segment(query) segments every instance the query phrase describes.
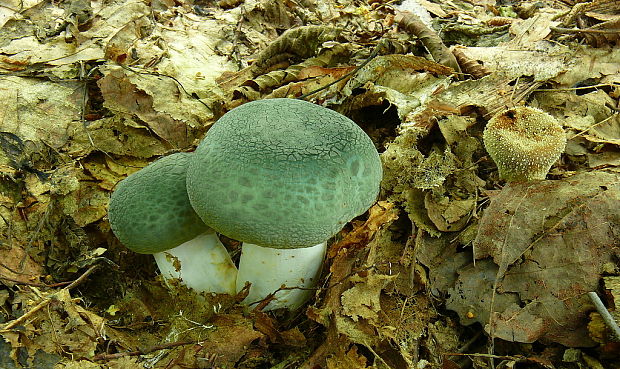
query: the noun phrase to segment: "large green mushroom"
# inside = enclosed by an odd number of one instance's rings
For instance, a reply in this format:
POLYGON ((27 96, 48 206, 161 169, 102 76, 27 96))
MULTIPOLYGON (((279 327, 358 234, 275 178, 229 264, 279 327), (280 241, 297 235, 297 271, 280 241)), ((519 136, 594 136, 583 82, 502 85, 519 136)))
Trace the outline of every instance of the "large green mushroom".
POLYGON ((246 302, 256 302, 277 291, 275 298, 265 309, 285 307, 291 309, 299 307, 309 296, 307 288, 313 286, 318 277, 325 254, 326 241, 340 230, 350 220, 366 211, 374 202, 378 194, 382 173, 379 156, 370 138, 353 121, 338 113, 308 102, 291 99, 271 99, 247 103, 230 111, 215 123, 197 149, 187 171, 187 187, 191 204, 203 221, 218 232, 244 242, 237 279, 237 290, 241 289, 247 281, 252 284, 246 302))
POLYGON ((186 172, 192 153, 177 153, 162 158, 132 174, 118 184, 111 197, 108 215, 111 227, 115 235, 126 247, 135 252, 145 254, 153 254, 160 270, 165 279, 180 278, 185 285, 198 291, 221 293, 235 293, 236 269, 225 247, 221 244, 214 231, 204 224, 191 207, 186 190, 186 172))

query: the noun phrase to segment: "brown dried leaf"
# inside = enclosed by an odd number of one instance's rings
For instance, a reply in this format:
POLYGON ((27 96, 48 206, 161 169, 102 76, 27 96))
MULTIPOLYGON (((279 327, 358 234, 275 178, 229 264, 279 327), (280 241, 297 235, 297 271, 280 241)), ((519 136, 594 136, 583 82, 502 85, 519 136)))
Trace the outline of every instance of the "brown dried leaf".
POLYGON ((10 287, 14 286, 16 282, 26 283, 31 282, 38 282, 40 277, 44 274, 44 270, 42 266, 37 263, 25 252, 23 248, 12 243, 0 248, 0 281, 5 285, 10 287))
MULTIPOLYGON (((365 319, 359 319, 355 322, 351 317, 338 314, 334 316, 333 321, 337 332, 343 337, 345 337, 352 342, 364 345, 370 347, 374 347, 380 340, 376 327, 365 319)), ((346 343, 348 340, 343 340, 342 344, 346 343)))
POLYGON ((618 31, 620 27, 620 16, 615 16, 614 18, 598 24, 592 27, 585 29, 583 34, 587 42, 591 45, 595 47, 603 47, 607 45, 615 45, 620 39, 620 35, 618 31), (591 29, 594 32, 586 32, 591 29))
POLYGON ((254 321, 254 328, 259 332, 267 336, 272 343, 282 342, 282 337, 279 331, 273 318, 261 311, 253 311, 254 321))
POLYGON ((469 57, 460 49, 462 48, 458 46, 452 48, 452 52, 459 64, 463 73, 471 75, 474 79, 479 79, 491 73, 480 61, 479 61, 469 57))
POLYGON ((357 276, 352 277, 351 281, 356 283, 353 287, 343 292, 341 296, 342 306, 342 313, 350 317, 357 322, 360 318, 365 319, 372 323, 377 323, 378 317, 378 313, 381 309, 379 296, 386 285, 394 280, 396 276, 392 276, 370 273, 364 278, 357 276))
POLYGON ((460 270, 458 279, 450 294, 448 307, 458 312, 464 322, 477 321, 484 324, 487 331, 504 340, 523 342, 539 340, 558 342, 567 346, 586 346, 592 344, 585 328, 585 314, 591 307, 585 292, 596 290, 604 265, 620 254, 616 241, 620 236, 620 176, 603 172, 582 173, 562 180, 534 182, 508 185, 494 198, 481 219, 474 249, 477 262, 460 270))
POLYGON ((374 206, 369 209, 369 217, 363 225, 357 227, 351 232, 346 235, 346 237, 339 242, 331 246, 328 252, 328 257, 333 258, 342 248, 361 247, 366 245, 370 239, 372 239, 377 231, 383 226, 398 219, 398 211, 394 208, 394 204, 387 201, 378 201, 374 206))
POLYGON ((322 46, 324 42, 342 39, 342 30, 330 25, 309 25, 290 29, 286 31, 266 48, 261 51, 257 56, 255 65, 261 70, 264 70, 286 58, 291 55, 301 58, 308 58, 317 54, 322 46))
POLYGON ((338 93, 342 95, 342 99, 351 97, 351 101, 347 103, 348 109, 358 110, 368 106, 380 105, 386 100, 396 107, 399 118, 409 120, 408 115, 415 111, 420 106, 422 101, 429 99, 434 92, 442 88, 451 71, 449 68, 420 57, 409 55, 386 55, 376 57, 351 77, 343 88, 337 87, 338 93), (361 94, 353 92, 357 90, 366 91, 361 94))
POLYGON ((80 181, 80 187, 75 191, 68 195, 61 198, 60 201, 66 214, 71 216, 77 225, 82 227, 95 222, 103 218, 107 213, 107 208, 109 201, 109 193, 103 190, 97 185, 91 182, 84 181, 80 181))
POLYGON ((441 233, 439 237, 434 237, 430 233, 420 228, 415 236, 416 259, 428 268, 429 274, 430 285, 433 290, 444 291, 452 287, 455 283, 458 277, 457 271, 459 272, 474 259, 470 252, 463 251, 458 252, 454 245, 454 234, 441 233))
POLYGON ((455 199, 448 196, 439 195, 432 192, 427 192, 425 199, 425 205, 428 211, 428 215, 438 230, 443 232, 460 231, 466 226, 470 216, 476 204, 476 199, 455 199))
MULTIPOLYGON (((605 294, 607 298, 603 298, 604 301, 613 318, 620 324, 620 276, 603 277, 604 282, 605 294)), ((612 343, 615 339, 612 331, 607 326, 598 312, 595 311, 590 313, 590 320, 588 323, 588 330, 591 337, 596 342, 601 344, 612 343)), ((620 342, 616 344, 620 346, 620 342)))
POLYGON ((135 357, 126 356, 117 359, 106 361, 106 365, 107 365, 109 369, 143 369, 145 364, 141 362, 141 358, 135 357))
POLYGON ((555 21, 556 14, 552 12, 539 12, 533 17, 527 19, 515 21, 511 24, 510 31, 514 36, 508 44, 511 49, 523 49, 521 50, 530 49, 539 41, 544 40, 551 32, 550 26, 551 27, 560 23, 559 21, 555 21))
POLYGON ((432 55, 434 60, 438 60, 438 63, 453 69, 453 70, 460 73, 460 69, 455 57, 445 45, 440 37, 435 31, 424 24, 417 15, 406 11, 397 11, 396 13, 395 20, 403 29, 419 38, 432 55))
MULTIPOLYGON (((103 337, 104 320, 96 315, 77 305, 78 300, 72 299, 67 289, 63 289, 51 295, 47 295, 35 305, 30 307, 29 317, 22 322, 23 330, 3 332, 3 336, 10 341, 14 352, 20 347, 26 348, 30 357, 34 356, 38 350, 48 353, 56 353, 62 355, 69 351, 74 359, 92 357, 100 341, 103 337)), ((15 302, 22 300, 30 300, 24 292, 15 302)))
MULTIPOLYGON (((613 220, 620 208, 615 207, 620 196, 617 175, 601 172, 592 172, 573 176, 563 180, 553 181, 544 181, 507 185, 491 202, 480 222, 480 226, 474 249, 475 258, 480 259, 491 256, 500 267, 500 275, 531 249, 541 249, 543 253, 556 249, 545 245, 550 242, 555 245, 558 241, 570 242, 576 251, 586 246, 594 251, 614 240, 609 238, 614 231, 614 223, 598 223, 597 220, 613 220), (574 239, 575 232, 584 232, 588 238, 574 239), (572 224, 566 222, 574 219, 580 223, 572 224)), ((587 252, 593 256, 602 257, 598 252, 587 252)), ((543 254, 544 258, 553 255, 543 254)))
POLYGON ((217 314, 209 323, 217 327, 217 330, 208 332, 204 337, 203 348, 201 352, 205 357, 215 355, 216 357, 214 364, 220 367, 234 367, 235 363, 244 355, 252 342, 264 336, 263 334, 255 330, 251 321, 241 315, 233 314, 217 314))
POLYGON ((139 158, 149 158, 169 152, 169 145, 162 141, 146 129, 128 117, 117 116, 110 118, 105 118, 94 121, 86 125, 77 122, 69 127, 68 134, 72 139, 68 142, 67 149, 68 153, 74 157, 85 157, 96 149, 109 154, 128 155, 139 158))
MULTIPOLYGON (((429 103, 430 109, 436 106, 445 109, 445 107, 451 107, 461 114, 465 114, 474 107, 479 107, 487 118, 499 111, 515 105, 527 97, 541 83, 531 81, 525 78, 515 80, 501 73, 494 73, 478 80, 472 80, 454 83, 444 91, 440 92, 433 101, 429 103)), ((435 114, 431 114, 431 119, 435 114)))
MULTIPOLYGON (((169 113, 157 111, 155 107, 153 91, 146 91, 133 82, 123 69, 118 68, 110 70, 98 83, 105 101, 104 105, 110 109, 123 113, 137 116, 158 136, 174 147, 179 148, 187 147, 189 143, 189 128, 185 123, 169 113)), ((147 79, 157 79, 161 88, 167 91, 169 98, 183 100, 183 92, 179 91, 177 85, 169 78, 147 75, 140 78, 147 79)))
POLYGON ((333 67, 329 68, 316 65, 312 65, 304 68, 299 71, 297 78, 302 79, 313 78, 328 75, 334 79, 334 80, 340 78, 355 69, 355 67, 333 67))
MULTIPOLYGON (((54 367, 56 369, 102 369, 104 368, 100 365, 92 362, 88 360, 77 360, 73 361, 61 363, 54 367)), ((120 367, 124 369, 129 369, 125 367, 126 368, 120 367)))
POLYGON ((12 133, 24 142, 31 141, 37 143, 42 142, 56 149, 61 148, 72 139, 66 134, 73 121, 79 121, 82 98, 82 94, 78 92, 83 90, 79 84, 70 82, 59 83, 9 76, 5 76, 0 81, 0 131, 12 133))
POLYGON ((328 357, 326 361, 327 365, 327 369, 359 369, 367 367, 367 361, 364 355, 358 353, 357 346, 353 346, 347 351, 343 350, 342 348, 336 351, 333 356, 328 357))
POLYGON ((427 83, 427 79, 434 80, 434 77, 445 76, 449 75, 453 71, 450 68, 421 57, 410 55, 387 55, 376 57, 358 71, 347 84, 344 92, 348 94, 355 89, 365 85, 366 83, 371 82, 376 85, 387 87, 402 93, 407 94, 415 91, 419 93, 422 86, 427 83))
POLYGON ((307 340, 303 333, 300 330, 297 326, 293 328, 286 331, 280 332, 283 340, 283 344, 294 347, 303 347, 307 344, 307 340))
POLYGON ((119 159, 117 163, 113 163, 112 165, 117 168, 124 168, 123 173, 114 172, 110 166, 111 161, 107 160, 106 161, 94 159, 83 163, 84 168, 87 169, 89 174, 97 180, 100 188, 107 191, 112 191, 118 182, 125 177, 120 174, 127 174, 127 175, 140 169, 140 167, 144 167, 147 163, 143 161, 134 160, 124 157, 119 159), (127 163, 132 166, 121 167, 120 163, 127 163))

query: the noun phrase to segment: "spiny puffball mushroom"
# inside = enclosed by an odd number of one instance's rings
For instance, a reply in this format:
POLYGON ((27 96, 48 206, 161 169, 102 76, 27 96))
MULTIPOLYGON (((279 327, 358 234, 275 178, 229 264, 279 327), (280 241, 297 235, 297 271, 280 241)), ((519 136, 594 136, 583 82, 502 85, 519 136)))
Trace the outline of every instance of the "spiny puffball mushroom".
POLYGON ((559 158, 566 145, 566 138, 564 130, 555 118, 541 110, 529 107, 515 107, 499 113, 489 120, 484 130, 483 139, 486 150, 497 165, 500 177, 510 182, 537 180, 544 179, 555 161, 559 158))
MULTIPOLYGON (((257 298, 262 298, 282 285, 308 287, 315 280, 324 256, 325 242, 354 217, 363 213, 373 204, 378 194, 382 173, 381 161, 371 139, 352 121, 339 113, 305 101, 290 99, 270 99, 247 103, 228 112, 213 125, 196 151, 187 173, 187 186, 191 204, 205 223, 224 235, 244 242, 237 281, 238 290, 249 280, 252 284, 247 301, 257 298), (279 277, 269 282, 253 277, 248 268, 267 270, 278 267, 282 275, 290 273, 290 278, 279 277), (287 256, 277 249, 298 249, 287 256), (250 253, 249 248, 271 248, 250 253), (304 252, 311 253, 310 260, 305 260, 304 252), (300 273, 302 264, 309 269, 300 273), (294 266, 284 260, 296 260, 294 266), (257 260, 259 254, 264 255, 264 259, 257 260), (269 292, 253 293, 260 290, 269 292)), ((290 297, 294 291, 280 291, 275 297, 284 305, 270 304, 270 308, 298 306, 300 297, 290 297)))
POLYGON ((159 159, 129 176, 118 184, 111 197, 108 213, 111 228, 119 240, 129 249, 138 253, 155 255, 156 262, 165 278, 181 278, 186 285, 199 291, 223 293, 235 293, 236 269, 226 250, 212 230, 204 224, 191 207, 186 189, 186 172, 192 153, 177 153, 159 159))

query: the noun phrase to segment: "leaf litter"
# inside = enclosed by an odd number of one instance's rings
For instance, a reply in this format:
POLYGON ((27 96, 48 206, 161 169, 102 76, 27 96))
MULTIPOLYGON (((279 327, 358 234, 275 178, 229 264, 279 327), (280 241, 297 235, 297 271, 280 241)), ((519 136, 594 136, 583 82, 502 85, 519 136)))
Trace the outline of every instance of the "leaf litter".
MULTIPOLYGON (((617 114, 620 76, 616 30, 619 8, 607 0, 588 3, 517 2, 509 7, 406 0, 399 5, 377 1, 297 2, 260 0, 204 2, 88 1, 8 1, 0 7, 0 233, 0 307, 0 367, 66 368, 211 367, 262 368, 428 368, 465 367, 469 356, 474 367, 494 366, 494 360, 562 367, 567 363, 593 368, 618 365, 620 349, 586 297, 586 292, 597 291, 613 315, 618 316, 619 205, 620 121, 617 114), (215 120, 229 109, 251 100, 270 97, 297 97, 308 94, 308 99, 351 116, 376 141, 384 167, 381 201, 337 236, 329 248, 326 268, 311 305, 296 314, 245 311, 238 303, 244 296, 199 296, 177 284, 165 289, 150 258, 130 253, 112 236, 106 216, 109 196, 117 182, 164 154, 192 150, 215 120), (503 185, 481 142, 485 122, 497 112, 521 103, 540 108, 559 118, 569 138, 566 151, 545 181, 503 185)), ((227 242, 234 255, 237 243, 227 242)))

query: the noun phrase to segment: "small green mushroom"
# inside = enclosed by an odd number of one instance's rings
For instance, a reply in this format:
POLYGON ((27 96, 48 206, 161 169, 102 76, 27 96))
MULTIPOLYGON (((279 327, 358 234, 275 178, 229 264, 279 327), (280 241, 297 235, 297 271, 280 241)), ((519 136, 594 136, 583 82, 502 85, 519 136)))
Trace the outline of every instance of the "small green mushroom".
POLYGON ((539 109, 528 107, 516 107, 504 111, 496 115, 488 122, 483 135, 484 144, 487 151, 497 165, 500 177, 510 182, 538 180, 544 179, 555 161, 559 158, 566 145, 566 138, 564 130, 555 118, 539 109))
MULTIPOLYGON (((253 283, 247 301, 257 301, 274 292, 282 285, 289 287, 310 287, 316 281, 323 259, 327 241, 354 217, 363 213, 373 204, 378 194, 382 173, 381 162, 372 141, 353 121, 338 113, 308 102, 291 99, 271 99, 247 103, 230 111, 215 123, 197 149, 187 171, 187 185, 190 202, 203 221, 218 232, 244 242, 237 281, 238 290, 248 281, 253 283)), ((267 309, 283 307, 294 309, 303 303, 308 293, 302 290, 291 289, 278 292, 267 309)))
POLYGON ((211 229, 203 223, 191 207, 186 189, 186 171, 192 153, 177 153, 162 158, 132 174, 118 184, 111 197, 108 214, 111 227, 118 239, 129 249, 138 253, 153 254, 162 274, 166 279, 179 278, 189 287, 199 291, 222 293, 235 293, 236 269, 225 248, 211 229))

